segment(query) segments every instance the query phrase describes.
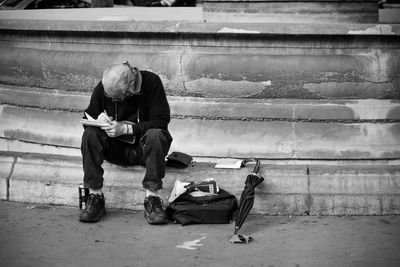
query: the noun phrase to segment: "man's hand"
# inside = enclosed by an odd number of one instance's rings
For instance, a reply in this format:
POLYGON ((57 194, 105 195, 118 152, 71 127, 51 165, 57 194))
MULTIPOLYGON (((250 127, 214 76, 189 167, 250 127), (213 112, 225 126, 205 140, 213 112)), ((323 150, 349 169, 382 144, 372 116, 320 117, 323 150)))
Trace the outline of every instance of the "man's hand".
POLYGON ((115 121, 110 121, 109 124, 111 125, 107 126, 101 127, 102 131, 103 129, 109 137, 118 137, 118 136, 126 134, 126 127, 124 123, 115 121))
POLYGON ((105 123, 110 123, 113 119, 113 118, 108 116, 105 110, 103 113, 102 111, 101 115, 100 113, 97 119, 97 121, 105 123))

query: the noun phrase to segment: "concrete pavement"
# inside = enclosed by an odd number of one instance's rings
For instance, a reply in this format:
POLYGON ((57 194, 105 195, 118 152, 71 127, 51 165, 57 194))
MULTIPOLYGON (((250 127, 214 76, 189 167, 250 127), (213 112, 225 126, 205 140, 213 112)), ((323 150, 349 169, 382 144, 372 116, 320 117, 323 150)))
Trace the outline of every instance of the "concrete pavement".
POLYGON ((234 224, 216 225, 192 225, 183 227, 172 223, 162 226, 151 226, 146 223, 142 213, 117 209, 111 209, 101 222, 90 224, 81 223, 77 220, 78 208, 29 204, 1 201, 0 206, 0 260, 1 266, 161 266, 291 266, 397 266, 400 259, 400 216, 371 216, 347 217, 325 216, 250 216, 240 232, 254 236, 255 240, 247 245, 230 244, 229 240, 233 233, 234 224))

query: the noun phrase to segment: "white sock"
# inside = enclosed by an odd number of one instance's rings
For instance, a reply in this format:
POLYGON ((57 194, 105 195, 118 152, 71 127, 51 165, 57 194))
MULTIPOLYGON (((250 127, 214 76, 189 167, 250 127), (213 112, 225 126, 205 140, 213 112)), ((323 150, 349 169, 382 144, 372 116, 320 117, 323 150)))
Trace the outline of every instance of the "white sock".
POLYGON ((151 191, 147 189, 146 190, 146 197, 152 196, 156 196, 159 197, 158 191, 151 191))
POLYGON ((89 194, 95 194, 102 195, 103 194, 102 189, 97 189, 99 190, 90 189, 89 187, 89 194))

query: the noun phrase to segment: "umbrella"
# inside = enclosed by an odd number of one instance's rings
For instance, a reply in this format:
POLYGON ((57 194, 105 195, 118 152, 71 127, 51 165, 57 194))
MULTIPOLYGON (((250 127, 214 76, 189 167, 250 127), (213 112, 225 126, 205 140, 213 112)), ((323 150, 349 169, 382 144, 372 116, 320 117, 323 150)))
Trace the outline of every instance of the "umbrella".
POLYGON ((243 162, 245 163, 253 160, 256 161, 256 165, 252 173, 248 175, 246 180, 244 189, 242 192, 240 199, 238 211, 236 216, 235 225, 234 235, 229 242, 233 243, 247 243, 253 239, 250 237, 238 234, 239 231, 244 222, 253 206, 254 202, 255 187, 256 187, 264 181, 264 178, 259 175, 258 173, 260 165, 260 161, 257 159, 250 159, 243 162))

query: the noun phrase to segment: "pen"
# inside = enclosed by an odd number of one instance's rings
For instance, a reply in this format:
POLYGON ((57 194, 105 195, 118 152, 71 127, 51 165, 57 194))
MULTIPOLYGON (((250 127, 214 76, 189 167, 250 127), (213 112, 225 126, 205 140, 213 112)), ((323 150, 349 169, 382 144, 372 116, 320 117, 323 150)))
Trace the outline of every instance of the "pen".
POLYGON ((111 123, 111 121, 105 109, 104 112, 105 116, 106 115, 107 122, 110 123, 111 123))

